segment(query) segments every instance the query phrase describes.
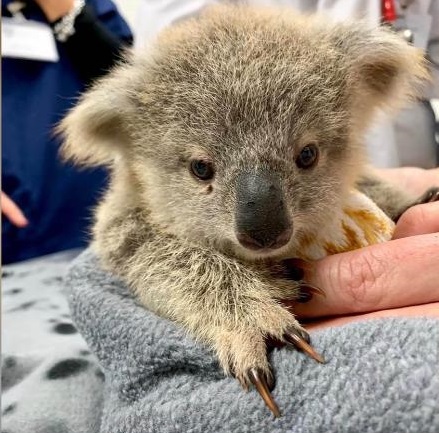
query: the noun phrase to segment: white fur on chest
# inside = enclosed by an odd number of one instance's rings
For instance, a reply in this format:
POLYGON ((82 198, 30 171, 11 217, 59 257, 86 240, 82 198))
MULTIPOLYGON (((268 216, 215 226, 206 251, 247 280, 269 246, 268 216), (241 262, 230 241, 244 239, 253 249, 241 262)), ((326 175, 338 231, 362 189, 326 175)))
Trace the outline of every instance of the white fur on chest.
POLYGON ((393 234, 395 226, 394 222, 368 197, 357 190, 352 190, 347 196, 345 201, 341 207, 328 216, 328 222, 324 229, 311 235, 307 234, 302 235, 299 241, 297 250, 301 259, 308 260, 318 260, 329 255, 348 251, 368 246, 374 244, 390 240, 393 234))

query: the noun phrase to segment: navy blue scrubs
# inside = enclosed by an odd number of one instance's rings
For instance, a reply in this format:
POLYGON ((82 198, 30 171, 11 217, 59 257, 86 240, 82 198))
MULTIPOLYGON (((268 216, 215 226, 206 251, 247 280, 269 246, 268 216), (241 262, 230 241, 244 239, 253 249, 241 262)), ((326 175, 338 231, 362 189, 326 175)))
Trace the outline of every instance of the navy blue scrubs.
MULTIPOLYGON (((64 44, 57 43, 60 59, 58 63, 6 58, 2 60, 2 189, 22 210, 30 223, 26 228, 17 228, 6 219, 2 217, 2 263, 10 263, 62 250, 84 246, 88 242, 91 211, 106 185, 106 174, 103 169, 83 170, 61 162, 58 155, 60 140, 53 135, 53 128, 74 104, 77 98, 94 77, 85 75, 78 65, 78 52, 75 59, 64 44)), ((111 38, 121 43, 121 47, 132 42, 132 36, 130 30, 112 2, 105 0, 89 0, 87 4, 89 20, 91 12, 111 38)), ((45 23, 45 16, 32 1, 24 9, 25 17, 45 23)), ((91 61, 84 51, 82 69, 91 61)), ((3 16, 9 16, 5 6, 9 1, 2 1, 3 16)))

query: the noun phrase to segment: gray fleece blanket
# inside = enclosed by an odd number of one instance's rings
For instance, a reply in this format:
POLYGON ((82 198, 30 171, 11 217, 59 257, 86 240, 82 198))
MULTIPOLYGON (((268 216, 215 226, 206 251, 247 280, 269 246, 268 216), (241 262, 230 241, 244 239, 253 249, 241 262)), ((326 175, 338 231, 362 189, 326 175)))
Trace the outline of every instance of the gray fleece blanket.
MULTIPOLYGON (((325 355, 328 364, 320 365, 298 352, 285 349, 275 350, 270 357, 278 380, 273 394, 283 414, 282 418, 275 420, 254 390, 245 393, 235 379, 224 377, 213 355, 203 347, 196 344, 176 325, 149 312, 136 303, 127 289, 118 279, 101 270, 98 261, 91 251, 86 251, 74 262, 65 281, 73 319, 104 372, 103 390, 91 387, 90 382, 96 375, 96 364, 86 352, 74 349, 66 359, 57 359, 55 366, 47 365, 47 372, 41 372, 42 377, 52 371, 52 384, 70 380, 70 392, 79 397, 70 401, 70 407, 59 408, 57 418, 59 425, 70 425, 68 430, 31 429, 33 419, 20 420, 18 410, 8 423, 7 433, 34 431, 58 433, 71 432, 131 433, 162 432, 224 432, 231 433, 260 432, 335 433, 342 432, 439 433, 439 321, 428 319, 391 319, 362 322, 311 333, 314 346, 325 355), (15 428, 20 421, 26 429, 15 428)), ((53 401, 62 400, 66 394, 65 386, 58 392, 53 388, 53 401)))

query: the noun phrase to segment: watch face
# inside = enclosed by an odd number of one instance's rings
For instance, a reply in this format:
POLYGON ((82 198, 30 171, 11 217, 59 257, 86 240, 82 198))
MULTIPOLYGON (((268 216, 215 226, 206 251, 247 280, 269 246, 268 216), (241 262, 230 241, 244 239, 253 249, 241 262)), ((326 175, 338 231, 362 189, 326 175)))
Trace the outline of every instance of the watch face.
POLYGON ((413 31, 407 28, 401 28, 403 29, 398 29, 396 30, 399 35, 405 40, 409 43, 413 43, 414 41, 414 35, 413 31))

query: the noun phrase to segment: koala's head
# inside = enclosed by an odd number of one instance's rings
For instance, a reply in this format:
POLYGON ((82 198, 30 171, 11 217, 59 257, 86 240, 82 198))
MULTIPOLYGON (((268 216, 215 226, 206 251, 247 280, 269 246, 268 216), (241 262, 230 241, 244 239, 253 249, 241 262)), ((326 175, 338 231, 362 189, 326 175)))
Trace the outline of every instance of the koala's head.
POLYGON ((136 206, 143 206, 153 224, 169 234, 196 242, 206 242, 250 259, 279 256, 291 249, 300 234, 320 229, 331 216, 331 209, 339 205, 343 193, 353 185, 363 163, 362 135, 378 107, 396 106, 409 97, 426 74, 421 54, 389 31, 369 28, 363 23, 328 24, 324 19, 299 16, 289 11, 226 6, 211 8, 198 19, 188 21, 162 33, 153 47, 143 55, 132 58, 95 86, 64 121, 61 128, 66 136, 65 155, 87 164, 108 164, 114 167, 114 183, 120 182, 118 173, 128 173, 132 183, 124 183, 136 206))

